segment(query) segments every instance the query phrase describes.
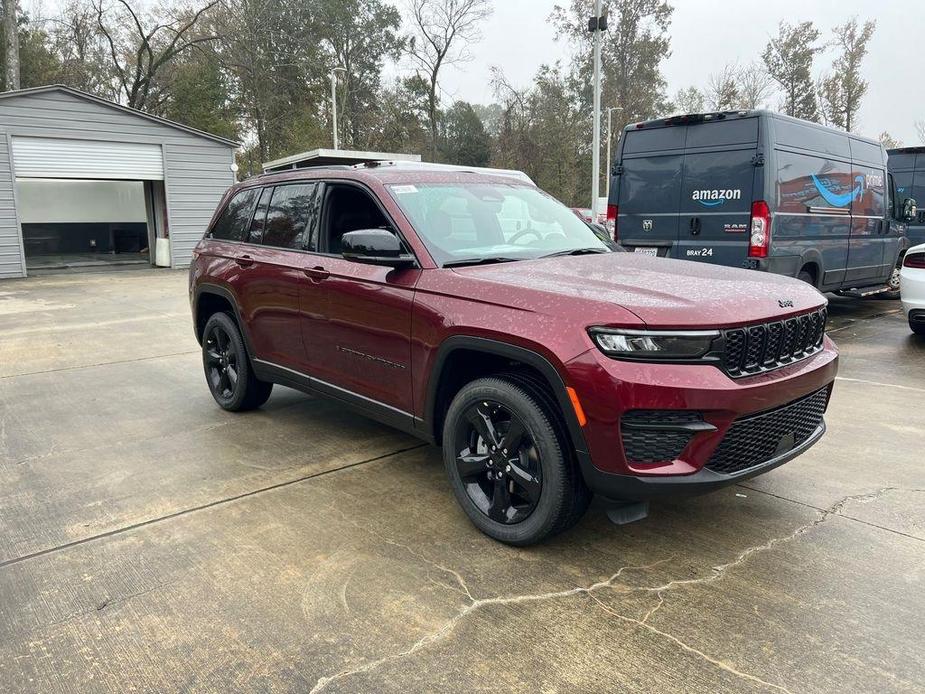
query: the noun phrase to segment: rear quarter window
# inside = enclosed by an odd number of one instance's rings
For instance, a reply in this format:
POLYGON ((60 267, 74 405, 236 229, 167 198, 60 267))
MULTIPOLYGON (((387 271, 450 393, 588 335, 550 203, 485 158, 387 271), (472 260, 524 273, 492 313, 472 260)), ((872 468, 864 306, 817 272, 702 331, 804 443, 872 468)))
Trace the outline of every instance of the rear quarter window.
POLYGON ((240 191, 232 197, 213 226, 208 237, 218 240, 242 241, 246 238, 255 206, 260 192, 260 188, 253 188, 240 191))

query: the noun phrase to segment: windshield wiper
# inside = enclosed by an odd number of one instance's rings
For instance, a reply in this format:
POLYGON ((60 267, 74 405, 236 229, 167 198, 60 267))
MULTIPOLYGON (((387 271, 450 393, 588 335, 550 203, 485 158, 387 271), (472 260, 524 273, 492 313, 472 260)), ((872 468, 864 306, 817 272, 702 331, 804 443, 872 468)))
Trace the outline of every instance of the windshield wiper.
POLYGON ((488 256, 486 257, 478 257, 448 261, 443 264, 443 268, 451 267, 498 263, 515 262, 524 258, 517 258, 501 256, 488 256))
POLYGON ((563 256, 608 253, 613 252, 608 248, 588 247, 586 248, 581 248, 565 250, 539 256, 541 258, 547 258, 563 256))

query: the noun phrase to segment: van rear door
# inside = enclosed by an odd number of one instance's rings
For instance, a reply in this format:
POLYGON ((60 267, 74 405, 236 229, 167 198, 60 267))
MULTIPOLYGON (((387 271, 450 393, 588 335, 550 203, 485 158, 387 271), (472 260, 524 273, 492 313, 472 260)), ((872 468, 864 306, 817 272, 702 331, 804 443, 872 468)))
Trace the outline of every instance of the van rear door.
POLYGON ((677 244, 682 161, 686 127, 658 127, 650 129, 632 129, 625 131, 621 145, 620 173, 612 178, 610 204, 618 204, 617 232, 620 243, 630 251, 656 253, 661 256, 672 255, 672 249, 677 244))
POLYGON ((678 243, 674 257, 736 267, 744 266, 748 252, 748 233, 756 174, 755 159, 758 142, 758 117, 688 125, 681 192, 678 243))

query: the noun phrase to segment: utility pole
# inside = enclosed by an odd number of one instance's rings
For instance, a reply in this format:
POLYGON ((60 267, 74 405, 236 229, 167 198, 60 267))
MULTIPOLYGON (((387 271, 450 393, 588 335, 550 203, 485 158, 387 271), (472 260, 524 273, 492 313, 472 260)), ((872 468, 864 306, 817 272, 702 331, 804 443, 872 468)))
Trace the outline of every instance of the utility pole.
POLYGON ((4 88, 7 91, 20 89, 20 72, 18 34, 17 0, 2 0, 3 6, 3 15, 2 19, 4 30, 4 49, 5 61, 4 88))
POLYGON ((592 150, 592 199, 591 204, 592 218, 596 223, 598 212, 599 185, 600 169, 600 126, 601 74, 601 33, 607 29, 607 13, 602 13, 601 0, 595 0, 595 13, 588 23, 588 31, 594 34, 593 41, 593 117, 592 150))
POLYGON ((332 69, 330 74, 331 86, 332 119, 333 131, 333 146, 334 150, 339 150, 339 140, 337 120, 337 103, 336 96, 337 74, 339 72, 346 73, 346 69, 342 67, 336 67, 332 69))
POLYGON ((612 113, 614 110, 623 111, 622 107, 607 107, 607 151, 605 164, 606 170, 606 192, 605 197, 609 200, 610 196, 611 170, 612 163, 611 156, 612 134, 612 113))

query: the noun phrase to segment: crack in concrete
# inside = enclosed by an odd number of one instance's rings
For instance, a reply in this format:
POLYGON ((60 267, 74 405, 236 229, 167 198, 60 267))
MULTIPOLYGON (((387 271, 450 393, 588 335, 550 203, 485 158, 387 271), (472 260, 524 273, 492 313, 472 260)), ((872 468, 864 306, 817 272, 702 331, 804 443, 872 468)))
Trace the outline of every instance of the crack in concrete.
POLYGON ((663 593, 683 586, 700 585, 721 580, 733 569, 743 564, 753 555, 767 551, 779 544, 789 542, 817 527, 842 510, 851 501, 869 503, 898 488, 885 487, 875 491, 843 497, 825 509, 819 510, 819 517, 798 527, 790 534, 769 539, 767 542, 744 549, 731 561, 713 566, 711 575, 698 578, 673 580, 658 586, 620 586, 627 593, 639 592, 656 593, 660 601, 649 609, 641 620, 620 614, 598 599, 593 593, 604 588, 616 588, 615 582, 625 571, 650 569, 672 559, 671 557, 647 565, 622 567, 609 578, 586 587, 579 587, 544 593, 472 599, 471 591, 459 573, 430 560, 408 546, 383 536, 376 531, 358 524, 344 514, 340 514, 352 524, 394 546, 400 547, 429 564, 452 574, 472 600, 435 631, 426 634, 404 650, 384 656, 361 665, 319 678, 309 694, 316 694, 333 682, 356 675, 370 672, 390 662, 408 657, 449 635, 460 621, 476 610, 489 605, 510 605, 587 595, 609 613, 627 622, 635 624, 672 641, 676 645, 733 675, 788 694, 794 694, 787 687, 766 681, 707 654, 673 635, 650 624, 649 620, 664 604, 663 593))
MULTIPOLYGON (((319 678, 309 694, 315 694, 321 691, 330 683, 347 677, 372 671, 389 662, 410 656, 428 645, 441 639, 452 632, 457 624, 472 612, 488 605, 508 605, 544 601, 552 599, 569 597, 581 594, 587 594, 605 587, 612 587, 614 581, 622 575, 624 571, 649 569, 670 560, 669 558, 646 565, 622 567, 607 580, 598 582, 587 587, 579 587, 546 593, 473 599, 469 604, 465 605, 452 617, 436 630, 423 636, 410 647, 400 652, 387 655, 354 668, 319 678)), ((466 593, 471 596, 471 593, 463 580, 466 593)))
POLYGON ((673 635, 650 624, 646 621, 651 614, 661 606, 661 602, 647 614, 645 618, 640 620, 619 613, 608 606, 595 596, 589 596, 607 613, 624 621, 644 628, 653 633, 671 641, 685 651, 695 655, 704 660, 739 678, 748 680, 769 688, 784 692, 788 694, 794 694, 792 691, 781 685, 774 684, 749 673, 740 670, 728 663, 713 657, 694 647, 689 645, 673 635))

